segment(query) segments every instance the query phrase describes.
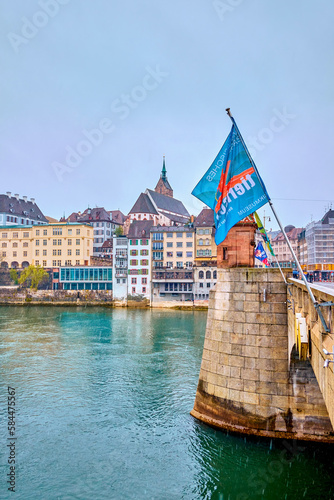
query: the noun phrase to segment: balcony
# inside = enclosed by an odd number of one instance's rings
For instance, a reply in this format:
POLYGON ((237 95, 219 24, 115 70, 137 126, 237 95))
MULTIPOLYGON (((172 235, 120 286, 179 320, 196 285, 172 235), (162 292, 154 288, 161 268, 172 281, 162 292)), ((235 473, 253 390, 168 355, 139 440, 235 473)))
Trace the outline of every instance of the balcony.
POLYGON ((152 275, 152 282, 168 282, 172 281, 177 282, 193 282, 193 271, 184 269, 161 269, 157 270, 153 270, 152 275))

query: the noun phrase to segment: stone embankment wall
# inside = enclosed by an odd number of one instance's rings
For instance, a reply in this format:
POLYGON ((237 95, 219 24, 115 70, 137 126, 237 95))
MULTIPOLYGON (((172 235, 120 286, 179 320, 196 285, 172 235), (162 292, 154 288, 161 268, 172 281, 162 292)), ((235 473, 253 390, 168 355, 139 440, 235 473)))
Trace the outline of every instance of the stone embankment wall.
POLYGON ((236 268, 232 269, 219 269, 217 284, 210 294, 209 309, 202 361, 194 408, 191 413, 195 417, 211 425, 237 432, 277 438, 290 438, 334 442, 333 430, 323 398, 309 362, 293 359, 291 363, 288 345, 287 306, 287 288, 278 270, 272 269, 236 268))
MULTIPOLYGON (((294 279, 290 279, 290 289, 292 294, 291 301, 291 305, 288 312, 289 318, 289 340, 291 345, 294 341, 295 332, 294 330, 295 314, 299 312, 306 321, 310 343, 309 348, 309 357, 314 372, 326 404, 327 409, 333 426, 334 426, 334 380, 333 363, 330 363, 328 367, 324 369, 324 360, 333 358, 324 354, 323 349, 324 348, 333 353, 334 337, 334 316, 333 312, 334 306, 330 306, 320 307, 327 325, 330 329, 331 333, 327 334, 315 309, 312 303, 309 295, 303 282, 294 279)), ((319 284, 311 285, 312 291, 316 300, 320 303, 334 303, 334 295, 330 288, 319 284)))
POLYGON ((56 291, 52 290, 41 290, 35 291, 18 287, 5 287, 0 289, 0 305, 68 305, 72 306, 82 305, 93 306, 98 305, 113 306, 112 293, 111 291, 80 291, 78 297, 78 291, 68 291, 60 290, 56 291))

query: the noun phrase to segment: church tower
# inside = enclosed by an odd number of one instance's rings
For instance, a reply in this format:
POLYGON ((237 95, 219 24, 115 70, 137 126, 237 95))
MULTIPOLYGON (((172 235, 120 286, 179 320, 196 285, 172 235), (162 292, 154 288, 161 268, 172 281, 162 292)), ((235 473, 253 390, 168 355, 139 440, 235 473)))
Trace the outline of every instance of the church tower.
POLYGON ((173 198, 173 190, 170 185, 167 178, 167 174, 165 164, 165 156, 163 156, 163 165, 161 173, 160 178, 155 188, 155 192, 168 196, 173 198))

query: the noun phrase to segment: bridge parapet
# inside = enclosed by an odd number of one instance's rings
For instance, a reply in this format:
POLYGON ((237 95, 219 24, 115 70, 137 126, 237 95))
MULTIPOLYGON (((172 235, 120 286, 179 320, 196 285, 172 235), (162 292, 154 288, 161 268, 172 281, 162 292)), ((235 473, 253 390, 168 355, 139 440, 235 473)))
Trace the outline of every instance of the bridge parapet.
MULTIPOLYGON (((323 352, 324 347, 329 352, 333 352, 334 338, 334 315, 333 313, 334 305, 320 306, 322 313, 331 333, 328 334, 324 332, 324 328, 303 282, 295 279, 289 279, 289 289, 291 293, 288 311, 288 325, 289 351, 296 341, 296 315, 306 319, 307 337, 306 348, 302 356, 306 354, 310 361, 320 389, 324 399, 332 425, 334 426, 334 380, 333 363, 330 363, 328 367, 324 369, 324 363, 326 359, 332 359, 323 352)), ((311 286, 312 291, 316 299, 319 304, 334 303, 334 286, 317 284, 311 286)))

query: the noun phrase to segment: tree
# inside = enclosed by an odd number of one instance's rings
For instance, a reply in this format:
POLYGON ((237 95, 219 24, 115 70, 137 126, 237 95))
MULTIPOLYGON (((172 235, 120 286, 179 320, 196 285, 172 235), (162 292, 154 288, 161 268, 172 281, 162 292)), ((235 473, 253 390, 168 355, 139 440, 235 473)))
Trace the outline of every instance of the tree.
POLYGON ((118 238, 118 236, 122 236, 123 234, 123 228, 122 226, 118 226, 115 231, 115 234, 118 238))
POLYGON ((45 270, 43 267, 39 266, 30 265, 29 267, 25 268, 17 282, 21 283, 19 284, 27 283, 30 287, 32 289, 37 290, 39 284, 43 281, 49 278, 49 274, 45 270))
POLYGON ((19 283, 18 278, 18 274, 16 269, 15 268, 11 268, 10 271, 10 277, 13 282, 17 285, 19 283))

